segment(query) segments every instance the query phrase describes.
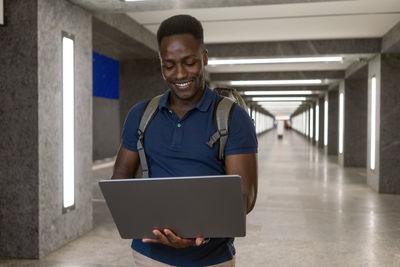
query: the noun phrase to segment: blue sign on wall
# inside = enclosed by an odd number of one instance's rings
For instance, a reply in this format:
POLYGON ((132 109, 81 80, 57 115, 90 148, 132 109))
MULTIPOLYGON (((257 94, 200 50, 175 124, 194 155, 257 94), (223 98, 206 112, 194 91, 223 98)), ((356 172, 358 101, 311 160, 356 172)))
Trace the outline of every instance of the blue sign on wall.
POLYGON ((106 98, 119 99, 119 61, 113 59, 100 54, 93 51, 93 96, 106 98))

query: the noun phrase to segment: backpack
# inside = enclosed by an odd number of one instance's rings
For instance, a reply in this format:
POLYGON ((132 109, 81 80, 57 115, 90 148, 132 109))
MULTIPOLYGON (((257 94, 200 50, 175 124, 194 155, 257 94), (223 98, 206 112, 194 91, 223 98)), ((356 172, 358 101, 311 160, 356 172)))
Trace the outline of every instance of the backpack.
MULTIPOLYGON (((229 121, 234 104, 237 104, 244 108, 247 112, 247 107, 245 102, 238 92, 233 88, 215 88, 214 90, 218 92, 222 97, 220 101, 216 105, 214 112, 214 118, 217 128, 216 132, 215 132, 206 143, 211 149, 215 143, 219 142, 218 160, 224 160, 224 149, 227 142, 229 131, 229 121)), ((139 124, 138 131, 139 139, 138 137, 137 147, 139 155, 142 172, 142 177, 145 178, 149 177, 149 170, 147 162, 147 159, 144 148, 144 135, 148 126, 158 111, 158 105, 160 100, 163 95, 159 95, 151 99, 147 105, 143 113, 139 124)))

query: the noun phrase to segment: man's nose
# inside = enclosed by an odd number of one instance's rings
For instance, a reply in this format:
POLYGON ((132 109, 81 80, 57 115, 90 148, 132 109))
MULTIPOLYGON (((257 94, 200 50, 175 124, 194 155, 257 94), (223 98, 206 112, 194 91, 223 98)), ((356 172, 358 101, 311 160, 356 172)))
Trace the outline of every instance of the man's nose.
POLYGON ((185 68, 182 64, 178 64, 176 70, 177 70, 176 77, 177 80, 181 80, 187 77, 187 72, 185 68))

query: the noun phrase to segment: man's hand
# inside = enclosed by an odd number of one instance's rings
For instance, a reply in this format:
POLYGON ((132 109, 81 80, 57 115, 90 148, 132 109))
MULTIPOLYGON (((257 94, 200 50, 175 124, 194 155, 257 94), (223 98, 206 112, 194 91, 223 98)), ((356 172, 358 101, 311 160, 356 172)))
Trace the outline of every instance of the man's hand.
POLYGON ((164 229, 162 233, 162 231, 154 229, 153 233, 156 237, 156 239, 147 239, 149 238, 142 239, 143 244, 144 243, 160 243, 171 247, 178 248, 184 248, 192 246, 199 246, 203 244, 204 238, 200 237, 194 238, 182 238, 174 234, 172 231, 168 229, 164 229))

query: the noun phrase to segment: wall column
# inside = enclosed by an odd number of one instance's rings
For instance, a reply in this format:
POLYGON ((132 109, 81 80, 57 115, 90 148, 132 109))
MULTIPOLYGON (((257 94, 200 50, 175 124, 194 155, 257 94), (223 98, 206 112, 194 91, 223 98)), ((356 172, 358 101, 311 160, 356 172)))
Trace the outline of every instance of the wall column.
POLYGON ((2 83, 0 87, 0 112, 2 119, 0 134, 1 145, 0 152, 0 175, 1 179, 0 208, 0 257, 15 258, 39 258, 64 245, 92 228, 91 178, 92 152, 92 106, 91 97, 92 89, 91 54, 92 49, 91 36, 91 15, 67 1, 37 0, 15 0, 6 2, 7 25, 0 28, 0 35, 2 39, 0 43, 0 59, 8 67, 0 69, 0 79, 2 83), (62 31, 74 35, 75 95, 74 99, 75 159, 75 208, 67 212, 63 212, 63 105, 62 82, 62 31))
POLYGON ((400 152, 400 131, 399 127, 400 115, 400 89, 399 91, 400 78, 399 74, 400 70, 400 54, 383 54, 377 56, 369 62, 368 77, 368 142, 367 171, 367 182, 373 189, 381 193, 400 194, 400 180, 398 179, 400 171, 400 162, 399 158, 400 152), (375 137, 375 168, 371 169, 371 102, 372 77, 376 77, 376 110, 375 137))
POLYGON ((318 98, 319 108, 319 134, 318 147, 320 148, 324 148, 324 114, 325 110, 324 106, 325 96, 318 98))
POLYGON ((345 112, 344 143, 344 152, 343 165, 353 167, 366 167, 367 141, 367 109, 368 111, 367 102, 367 92, 368 86, 367 82, 368 68, 365 66, 355 73, 346 79, 345 85, 346 87, 344 98, 345 98, 345 112))
POLYGON ((329 104, 328 111, 328 155, 335 155, 335 157, 338 153, 338 88, 334 88, 334 89, 329 91, 328 94, 328 106, 329 104))

